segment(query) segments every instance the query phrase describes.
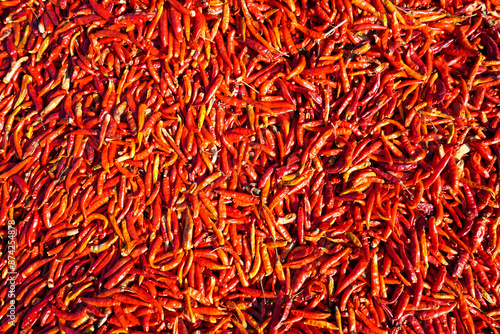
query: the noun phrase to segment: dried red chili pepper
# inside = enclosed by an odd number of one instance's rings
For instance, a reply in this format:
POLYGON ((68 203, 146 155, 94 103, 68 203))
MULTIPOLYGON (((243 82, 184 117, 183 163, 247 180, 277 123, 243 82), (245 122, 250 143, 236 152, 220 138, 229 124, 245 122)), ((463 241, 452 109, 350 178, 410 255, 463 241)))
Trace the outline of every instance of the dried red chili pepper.
MULTIPOLYGON (((65 332, 113 331, 152 332, 186 332, 203 328, 211 332, 249 331, 248 324, 257 332, 299 331, 307 333, 334 331, 443 333, 496 331, 500 250, 498 164, 500 131, 498 61, 500 32, 494 1, 479 5, 472 1, 410 1, 370 0, 302 2, 251 1, 203 2, 169 0, 132 3, 88 0, 56 3, 7 1, 0 4, 5 22, 0 32, 0 129, 4 130, 0 140, 0 220, 16 222, 19 296, 17 321, 24 331, 44 332, 58 325, 65 332)), ((7 238, 3 238, 0 266, 4 278, 9 270, 7 238)), ((8 322, 0 331, 17 332, 8 322)), ((8 286, 2 286, 0 295, 8 298, 8 286)))

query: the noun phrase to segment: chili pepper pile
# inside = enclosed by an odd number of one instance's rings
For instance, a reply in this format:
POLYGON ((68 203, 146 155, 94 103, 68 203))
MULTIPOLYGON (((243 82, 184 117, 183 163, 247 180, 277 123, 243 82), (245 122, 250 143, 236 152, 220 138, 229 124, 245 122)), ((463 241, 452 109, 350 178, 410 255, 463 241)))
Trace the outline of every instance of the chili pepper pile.
POLYGON ((464 0, 321 0, 317 1, 185 0, 76 1, 8 0, 0 3, 0 112, 1 284, 0 332, 15 333, 193 333, 339 333, 499 333, 500 314, 500 180, 500 19, 498 1, 472 2, 464 0), (6 279, 14 269, 17 273, 15 291, 15 321, 8 319, 11 287, 6 279), (7 221, 16 229, 15 265, 9 261, 7 221))

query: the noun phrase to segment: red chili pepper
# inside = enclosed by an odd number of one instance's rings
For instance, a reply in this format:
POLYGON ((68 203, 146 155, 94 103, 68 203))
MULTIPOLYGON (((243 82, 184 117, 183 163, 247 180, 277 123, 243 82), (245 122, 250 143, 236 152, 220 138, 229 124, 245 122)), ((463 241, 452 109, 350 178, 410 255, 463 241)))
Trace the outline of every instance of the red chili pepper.
MULTIPOLYGON (((499 25, 495 23, 494 2, 411 2, 370 0, 302 2, 269 0, 259 3, 244 1, 217 3, 171 0, 146 2, 139 5, 102 1, 26 5, 15 0, 1 3, 7 21, 0 30, 0 129, 4 129, 0 145, 0 220, 16 227, 20 301, 24 307, 15 318, 23 331, 43 332, 61 319, 60 329, 67 332, 126 328, 132 332, 188 332, 186 320, 208 331, 253 331, 357 332, 474 333, 495 330, 499 250, 497 165, 500 139, 498 60, 499 25)), ((8 237, 0 264, 4 274, 10 269, 8 237)), ((2 286, 0 296, 8 301, 8 285, 2 286)), ((0 310, 0 317, 8 315, 8 302, 0 310)), ((8 321, 0 330, 11 332, 8 321)))

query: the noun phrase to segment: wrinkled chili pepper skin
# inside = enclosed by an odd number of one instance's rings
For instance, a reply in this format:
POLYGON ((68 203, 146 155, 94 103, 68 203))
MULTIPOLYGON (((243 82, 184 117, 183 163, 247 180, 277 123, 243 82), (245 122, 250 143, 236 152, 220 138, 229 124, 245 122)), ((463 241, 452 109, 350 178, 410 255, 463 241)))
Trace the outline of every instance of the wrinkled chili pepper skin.
POLYGON ((0 270, 5 283, 0 286, 0 333, 186 333, 195 332, 212 333, 499 333, 500 299, 500 164, 500 3, 496 0, 342 0, 324 1, 264 0, 24 1, 0 1, 0 93, 0 270))

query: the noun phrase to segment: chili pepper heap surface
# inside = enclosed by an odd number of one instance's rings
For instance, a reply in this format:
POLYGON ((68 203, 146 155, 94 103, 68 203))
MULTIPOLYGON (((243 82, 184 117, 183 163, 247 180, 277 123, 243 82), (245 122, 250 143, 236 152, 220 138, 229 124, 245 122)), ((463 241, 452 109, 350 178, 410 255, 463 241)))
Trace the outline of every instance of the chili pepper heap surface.
POLYGON ((1 240, 0 333, 15 333, 341 333, 499 333, 500 329, 500 125, 500 3, 496 0, 477 1, 457 0, 283 0, 198 0, 80 0, 8 0, 0 3, 0 210, 1 240))

